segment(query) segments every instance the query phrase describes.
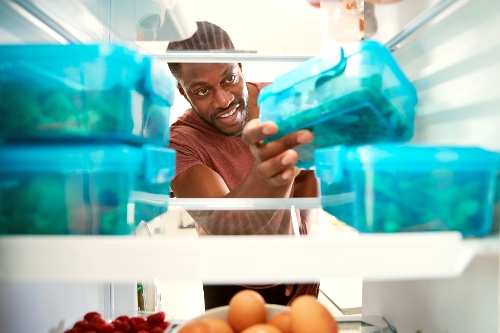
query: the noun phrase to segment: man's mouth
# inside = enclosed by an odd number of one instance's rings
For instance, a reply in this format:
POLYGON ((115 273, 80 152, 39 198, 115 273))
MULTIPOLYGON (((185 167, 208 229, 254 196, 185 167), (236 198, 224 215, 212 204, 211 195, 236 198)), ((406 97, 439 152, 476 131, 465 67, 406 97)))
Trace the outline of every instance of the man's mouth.
POLYGON ((239 105, 235 105, 233 109, 230 111, 226 113, 221 115, 221 116, 218 117, 220 118, 227 118, 233 115, 236 111, 239 105))

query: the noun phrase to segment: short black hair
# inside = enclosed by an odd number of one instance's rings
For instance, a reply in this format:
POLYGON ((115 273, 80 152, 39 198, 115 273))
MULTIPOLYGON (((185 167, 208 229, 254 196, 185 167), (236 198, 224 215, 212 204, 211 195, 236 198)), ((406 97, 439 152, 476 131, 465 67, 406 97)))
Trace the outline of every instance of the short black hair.
MULTIPOLYGON (((197 21, 197 30, 190 38, 183 40, 169 43, 167 47, 167 51, 191 51, 195 50, 199 51, 222 50, 235 50, 234 46, 229 36, 226 31, 217 25, 207 21, 197 21)), ((168 63, 169 68, 174 77, 179 80, 181 63, 168 63)))

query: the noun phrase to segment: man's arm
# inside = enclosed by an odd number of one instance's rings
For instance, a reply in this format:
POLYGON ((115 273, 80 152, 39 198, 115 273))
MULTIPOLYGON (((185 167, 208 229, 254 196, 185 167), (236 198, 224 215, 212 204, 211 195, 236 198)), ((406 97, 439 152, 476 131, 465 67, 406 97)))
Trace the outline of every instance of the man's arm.
MULTIPOLYGON (((243 130, 242 139, 249 147, 256 161, 246 178, 236 187, 231 192, 219 174, 204 165, 196 165, 192 167, 175 177, 171 184, 172 189, 176 197, 183 198, 283 198, 288 197, 294 180, 298 173, 295 165, 298 159, 298 155, 292 148, 300 144, 311 142, 313 138, 311 132, 304 130, 295 132, 266 144, 261 141, 265 138, 271 136, 277 132, 277 126, 271 122, 260 123, 256 120, 251 120, 243 130)), ((252 220, 245 219, 239 211, 237 216, 225 213, 226 219, 221 212, 211 211, 212 218, 207 218, 207 211, 201 220, 199 215, 197 221, 205 221, 204 225, 199 224, 210 234, 238 234, 255 233, 267 225, 276 212, 266 211, 258 211, 252 212, 252 220), (232 226, 225 229, 223 220, 232 226), (239 227, 235 230, 235 223, 239 220, 239 227)))
MULTIPOLYGON (((319 197, 319 187, 317 179, 313 170, 302 170, 299 174, 295 179, 294 188, 294 192, 293 196, 297 198, 302 197, 319 197)), ((299 220, 301 223, 299 227, 300 229, 300 234, 304 235, 309 233, 310 228, 311 224, 310 214, 310 210, 304 209, 300 209, 299 212, 300 219, 299 220)))

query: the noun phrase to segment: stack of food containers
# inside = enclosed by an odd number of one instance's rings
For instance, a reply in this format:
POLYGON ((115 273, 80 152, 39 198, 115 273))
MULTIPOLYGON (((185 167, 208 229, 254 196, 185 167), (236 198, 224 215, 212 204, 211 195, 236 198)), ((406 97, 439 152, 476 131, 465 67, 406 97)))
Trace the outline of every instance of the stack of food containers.
POLYGON ((0 234, 130 234, 141 220, 152 219, 159 209, 134 203, 133 195, 136 190, 169 195, 170 181, 174 175, 175 151, 164 147, 168 144, 170 108, 173 102, 175 84, 168 71, 152 58, 122 46, 105 44, 101 45, 3 45, 0 49, 0 234))
POLYGON ((444 147, 404 144, 413 137, 415 110, 417 103, 416 91, 386 47, 373 40, 351 44, 335 53, 316 57, 277 79, 274 83, 263 89, 258 101, 261 109, 261 121, 272 120, 278 124, 279 131, 270 141, 300 129, 310 129, 315 137, 312 143, 296 148, 299 155, 299 167, 314 169, 320 182, 323 209, 362 232, 391 232, 457 230, 465 236, 479 236, 488 234, 491 230, 494 198, 500 154, 475 147, 444 147))

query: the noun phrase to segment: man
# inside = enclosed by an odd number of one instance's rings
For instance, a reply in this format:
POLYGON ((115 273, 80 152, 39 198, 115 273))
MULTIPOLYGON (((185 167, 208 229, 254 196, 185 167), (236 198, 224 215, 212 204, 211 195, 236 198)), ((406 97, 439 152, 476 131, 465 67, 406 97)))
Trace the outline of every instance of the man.
MULTIPOLYGON (((318 186, 313 172, 300 170, 295 165, 299 157, 292 147, 313 141, 312 133, 305 130, 298 131, 266 144, 262 140, 277 133, 277 126, 272 122, 258 123, 259 112, 257 98, 259 91, 265 84, 250 83, 245 81, 240 63, 169 63, 170 70, 178 81, 178 91, 192 106, 171 127, 170 147, 177 150, 176 175, 170 184, 174 195, 180 198, 268 198, 317 197, 318 186)), ((286 210, 271 211, 225 211, 189 212, 194 218, 199 235, 242 234, 292 234, 291 213, 286 210)), ((318 296, 319 285, 315 283, 295 285, 276 284, 253 286, 219 285, 204 285, 205 309, 229 304, 229 300, 237 291, 247 288, 255 289, 263 295, 267 303, 287 305, 295 296, 306 293, 318 296)), ((223 29, 209 22, 197 22, 198 31, 188 40, 169 43, 168 50, 235 50, 231 40, 223 29)), ((296 210, 301 233, 307 234, 310 226, 306 212, 296 210)))

